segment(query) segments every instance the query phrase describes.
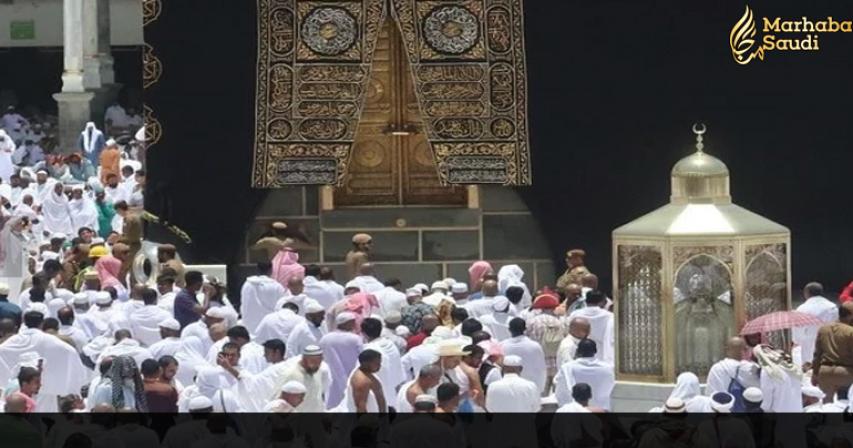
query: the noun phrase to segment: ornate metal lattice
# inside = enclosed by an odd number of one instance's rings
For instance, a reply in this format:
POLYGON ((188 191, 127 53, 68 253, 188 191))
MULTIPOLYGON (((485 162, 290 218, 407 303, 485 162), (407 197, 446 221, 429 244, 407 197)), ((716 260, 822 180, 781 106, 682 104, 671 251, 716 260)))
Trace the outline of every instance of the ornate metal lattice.
POLYGON ((734 296, 732 286, 732 273, 725 259, 721 260, 718 255, 728 253, 728 247, 696 247, 685 250, 696 254, 678 267, 674 277, 673 299, 675 312, 676 354, 676 373, 689 371, 701 376, 705 376, 713 364, 722 358, 725 341, 734 334, 734 296))
POLYGON ((618 247, 619 266, 618 271, 619 305, 620 309, 619 318, 619 353, 620 371, 627 374, 646 375, 663 375, 662 323, 661 280, 662 256, 660 248, 653 246, 639 246, 627 245, 618 247))
POLYGON ((779 243, 748 246, 746 253, 746 275, 745 308, 747 321, 765 314, 786 309, 787 301, 787 275, 786 244, 779 243))
MULTIPOLYGON (((746 321, 751 320, 762 315, 787 309, 788 284, 787 271, 787 246, 781 242, 774 244, 765 244, 748 246, 746 250, 745 307, 746 321)), ((768 335, 769 343, 777 347, 784 347, 790 332, 774 332, 768 335)))

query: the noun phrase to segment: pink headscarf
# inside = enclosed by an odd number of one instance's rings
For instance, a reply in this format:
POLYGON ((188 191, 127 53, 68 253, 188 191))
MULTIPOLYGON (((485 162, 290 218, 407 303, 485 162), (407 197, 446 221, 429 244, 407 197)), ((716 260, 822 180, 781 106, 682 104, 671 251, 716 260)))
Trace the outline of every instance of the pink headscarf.
POLYGON ((471 291, 478 291, 480 281, 485 273, 493 270, 491 265, 486 261, 477 261, 472 264, 468 269, 469 277, 469 287, 471 291))
POLYGON ((365 317, 369 317, 374 309, 378 309, 379 305, 375 295, 367 293, 359 292, 347 297, 345 309, 350 312, 363 315, 365 317))
POLYGON ((122 265, 122 261, 111 255, 107 255, 99 258, 95 264, 95 269, 98 275, 100 283, 102 289, 109 287, 113 287, 122 286, 119 277, 122 265))
POLYGON ((372 315, 374 310, 379 310, 379 304, 376 298, 373 294, 359 292, 346 297, 344 301, 344 311, 352 312, 357 316, 356 321, 356 327, 360 333, 361 322, 372 315))
POLYGON ((305 268, 298 263, 299 256, 289 248, 282 248, 275 256, 272 261, 272 277, 280 283, 283 287, 287 288, 289 280, 295 277, 304 278, 305 268))
POLYGON ((499 357, 504 355, 503 347, 499 343, 491 339, 482 341, 477 345, 484 349, 485 354, 489 357, 499 357))

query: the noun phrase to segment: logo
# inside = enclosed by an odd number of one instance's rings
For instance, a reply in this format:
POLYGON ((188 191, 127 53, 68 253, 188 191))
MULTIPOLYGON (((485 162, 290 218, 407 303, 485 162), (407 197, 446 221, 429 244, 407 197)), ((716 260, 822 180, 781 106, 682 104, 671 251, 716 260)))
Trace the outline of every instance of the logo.
POLYGON ((853 33, 853 21, 849 20, 839 21, 830 16, 820 20, 813 20, 805 16, 794 20, 777 17, 762 17, 760 22, 762 34, 761 38, 757 40, 758 24, 752 11, 747 4, 743 15, 731 29, 729 42, 734 60, 741 65, 745 65, 756 59, 763 61, 766 54, 773 51, 780 51, 815 52, 820 50, 819 38, 822 33, 853 33))
POLYGON ((730 33, 730 44, 735 61, 739 64, 743 65, 747 64, 756 57, 763 61, 764 58, 764 50, 763 46, 759 46, 755 51, 751 51, 755 45, 756 25, 752 11, 747 5, 744 14, 733 27, 730 33))

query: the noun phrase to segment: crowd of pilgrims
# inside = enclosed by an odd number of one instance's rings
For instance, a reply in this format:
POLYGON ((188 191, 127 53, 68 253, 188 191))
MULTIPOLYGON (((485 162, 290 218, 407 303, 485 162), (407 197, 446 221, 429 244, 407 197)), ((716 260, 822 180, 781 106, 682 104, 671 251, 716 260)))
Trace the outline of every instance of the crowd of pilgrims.
MULTIPOLYGON (((145 177, 128 144, 123 150, 90 122, 81 133, 78 153, 31 158, 44 129, 11 109, 2 117, 4 130, 0 131, 0 215, 4 221, 0 249, 7 277, 17 249, 25 256, 24 279, 16 304, 9 301, 10 285, 0 285, 0 387, 5 412, 389 412, 497 413, 538 411, 551 406, 564 413, 610 412, 615 381, 615 365, 613 301, 598 288, 598 278, 586 268, 582 249, 567 252, 567 269, 551 287, 531 292, 518 265, 495 268, 485 260, 472 263, 465 279, 448 278, 405 287, 396 279, 380 281, 371 259, 372 237, 357 233, 346 256, 347 278, 338 282, 331 267, 299 264, 299 245, 283 222, 273 223, 269 234, 255 244, 270 255, 242 285, 237 307, 226 297, 226 285, 197 271, 186 270, 171 244, 158 247, 159 269, 155 284, 134 284, 127 268, 131 250, 122 233, 124 217, 140 211, 145 177)), ((827 326, 794 330, 797 363, 785 349, 768 345, 765 338, 733 338, 726 343, 726 355, 708 371, 704 394, 697 374, 681 371, 670 397, 651 411, 667 413, 696 412, 845 412, 853 375, 853 302, 838 305, 823 297, 823 287, 813 282, 804 289, 805 303, 797 309, 820 318, 827 326)))
MULTIPOLYGON (((346 258, 349 280, 340 284, 329 267, 299 264, 295 241, 287 236, 287 225, 278 221, 255 247, 268 250, 271 261, 257 264, 258 274, 245 279, 237 308, 227 299, 225 284, 183 266, 173 245, 160 245, 156 290, 143 284, 129 285, 121 270, 130 250, 125 243, 82 238, 51 247, 55 253, 25 284, 18 307, 5 299, 9 287, 0 286, 0 378, 6 412, 290 412, 426 412, 467 413, 537 412, 550 405, 562 413, 613 412, 611 394, 615 385, 613 300, 597 289, 598 278, 585 267, 581 249, 567 253, 568 270, 556 281, 556 289, 545 288, 532 294, 518 265, 504 265, 496 272, 486 260, 473 263, 464 282, 450 278, 404 288, 397 279, 378 280, 370 256, 372 237, 358 233, 346 258)), ((798 308, 827 322, 824 328, 795 332, 794 341, 816 349, 800 356, 815 360, 823 382, 806 367, 793 363, 787 353, 752 338, 732 338, 726 345, 726 356, 710 369, 704 395, 698 376, 688 371, 680 374, 670 397, 652 412, 846 412, 850 377, 836 371, 846 353, 835 346, 851 333, 853 302, 839 307, 822 296, 822 287, 814 282, 805 288, 806 302, 798 308)))
POLYGON ((11 105, 0 118, 0 215, 4 230, 1 237, 3 274, 7 277, 19 277, 18 269, 33 271, 47 261, 60 259, 62 246, 81 240, 87 244, 107 240, 114 243, 122 231, 124 218, 129 212, 141 210, 144 200, 145 175, 141 161, 141 122, 135 114, 131 118, 120 105, 114 104, 106 112, 106 131, 100 131, 92 121, 81 131, 75 148, 59 148, 56 135, 55 118, 31 111, 26 117, 11 105), (20 260, 12 247, 24 245, 30 256, 20 260))

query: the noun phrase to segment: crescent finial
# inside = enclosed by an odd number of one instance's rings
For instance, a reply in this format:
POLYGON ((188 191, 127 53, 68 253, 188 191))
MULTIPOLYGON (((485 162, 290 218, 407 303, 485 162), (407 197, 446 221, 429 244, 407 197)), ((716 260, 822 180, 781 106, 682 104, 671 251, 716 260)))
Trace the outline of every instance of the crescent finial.
POLYGON ((696 147, 698 152, 701 153, 704 147, 703 140, 703 135, 707 129, 704 123, 694 123, 692 129, 696 137, 696 147))

